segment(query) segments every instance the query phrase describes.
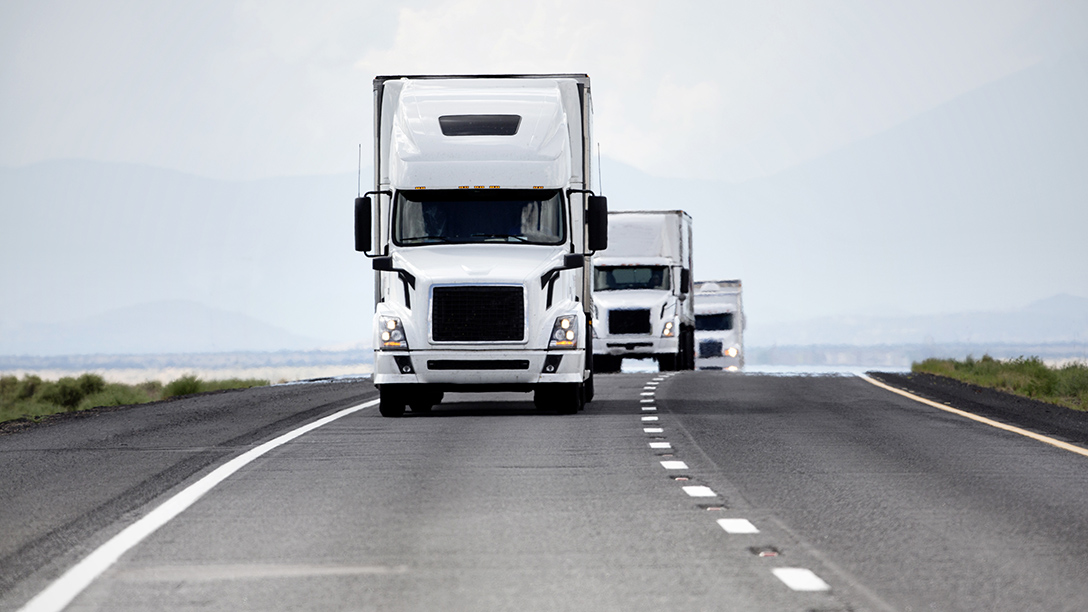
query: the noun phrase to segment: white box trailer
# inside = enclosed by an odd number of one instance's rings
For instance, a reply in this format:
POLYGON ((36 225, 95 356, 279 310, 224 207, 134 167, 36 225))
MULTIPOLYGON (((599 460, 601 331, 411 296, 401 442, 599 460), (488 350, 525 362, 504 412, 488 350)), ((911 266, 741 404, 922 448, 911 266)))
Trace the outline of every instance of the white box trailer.
POLYGON ((534 391, 536 405, 566 413, 577 412, 592 395, 588 272, 591 253, 607 245, 606 199, 593 194, 591 94, 589 76, 582 74, 483 76, 379 76, 374 79, 375 188, 355 200, 355 247, 372 258, 375 274, 374 381, 380 390, 380 414, 397 418, 409 407, 414 412, 428 412, 448 391, 534 391))
POLYGON ((695 337, 697 350, 696 359, 696 367, 701 370, 740 370, 744 365, 743 331, 745 324, 742 302, 742 284, 740 280, 696 281, 694 298, 696 326, 695 337))
POLYGON ((661 370, 692 369, 694 365, 694 311, 692 298, 692 219, 686 212, 675 211, 634 211, 612 212, 608 214, 609 247, 594 256, 594 370, 600 372, 618 372, 624 357, 655 358, 661 370))

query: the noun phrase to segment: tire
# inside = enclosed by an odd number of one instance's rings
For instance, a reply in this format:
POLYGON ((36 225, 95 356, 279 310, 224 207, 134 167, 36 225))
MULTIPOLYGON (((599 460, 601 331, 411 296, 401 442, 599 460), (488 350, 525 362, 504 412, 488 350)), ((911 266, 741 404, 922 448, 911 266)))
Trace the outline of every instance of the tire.
POLYGON ((568 415, 575 414, 585 406, 585 385, 580 383, 563 383, 559 384, 540 385, 534 393, 534 403, 537 408, 543 410, 553 410, 559 414, 568 415))
POLYGON ((659 366, 659 371, 675 371, 677 368, 677 364, 683 353, 681 352, 676 354, 658 355, 656 359, 659 366))
POLYGON ((379 411, 382 416, 388 418, 398 418, 403 416, 406 406, 405 398, 403 392, 387 387, 380 388, 380 396, 379 411))
POLYGON ((443 392, 439 391, 431 391, 418 394, 407 402, 413 413, 423 414, 430 413, 434 405, 440 404, 444 396, 443 392))
POLYGON ((622 357, 618 357, 610 355, 595 355, 593 361, 593 371, 599 373, 613 373, 621 371, 622 357))

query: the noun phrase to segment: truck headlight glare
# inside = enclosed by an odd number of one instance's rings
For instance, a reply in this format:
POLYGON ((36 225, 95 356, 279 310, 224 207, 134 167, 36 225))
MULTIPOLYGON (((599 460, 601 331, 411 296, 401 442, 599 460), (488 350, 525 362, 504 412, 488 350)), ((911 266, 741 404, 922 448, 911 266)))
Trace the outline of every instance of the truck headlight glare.
POLYGON ((667 321, 664 326, 662 333, 662 337, 674 337, 674 321, 667 321))
POLYGON ((733 346, 725 350, 725 355, 729 357, 736 357, 739 353, 737 347, 733 346))
POLYGON ((575 348, 577 344, 577 334, 574 328, 577 321, 576 315, 567 315, 556 318, 550 338, 549 348, 575 348))
POLYGON ((407 350, 408 346, 405 333, 399 318, 393 317, 381 317, 380 324, 381 333, 380 334, 381 348, 384 350, 407 350))

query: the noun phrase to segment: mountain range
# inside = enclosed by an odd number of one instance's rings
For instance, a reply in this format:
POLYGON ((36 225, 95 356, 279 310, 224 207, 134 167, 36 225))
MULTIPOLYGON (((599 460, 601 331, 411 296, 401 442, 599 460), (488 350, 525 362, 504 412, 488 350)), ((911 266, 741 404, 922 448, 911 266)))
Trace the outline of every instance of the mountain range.
MULTIPOLYGON (((749 324, 746 340, 753 346, 778 344, 924 342, 928 339, 1071 341, 1085 338, 1083 302, 1088 290, 1088 112, 1088 49, 1039 64, 931 109, 887 131, 772 176, 736 184, 710 176, 698 181, 663 178, 603 157, 602 185, 612 210, 684 209, 694 217, 695 279, 741 278, 749 324), (1038 313, 1056 304, 1071 305, 1072 315, 1038 313)), ((147 166, 80 160, 60 160, 0 170, 0 354, 196 350, 255 350, 365 344, 370 336, 372 277, 369 260, 352 250, 352 199, 372 174, 366 166, 357 174, 220 181, 147 166)))

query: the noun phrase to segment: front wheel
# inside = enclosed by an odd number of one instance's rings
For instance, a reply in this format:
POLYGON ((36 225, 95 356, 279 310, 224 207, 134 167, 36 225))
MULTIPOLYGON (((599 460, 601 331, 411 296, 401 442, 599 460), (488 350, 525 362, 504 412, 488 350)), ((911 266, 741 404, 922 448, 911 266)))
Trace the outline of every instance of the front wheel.
POLYGON ((576 413, 584 407, 586 399, 585 391, 585 385, 581 383, 562 383, 560 384, 548 384, 538 386, 534 394, 534 403, 538 409, 555 411, 559 414, 567 415, 576 413))
POLYGON ((383 417, 392 418, 398 418, 404 415, 406 403, 403 393, 387 387, 380 388, 380 395, 379 412, 383 417))

